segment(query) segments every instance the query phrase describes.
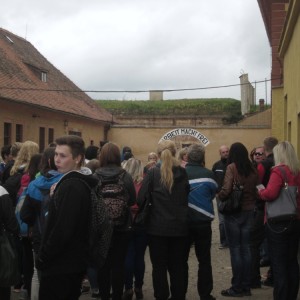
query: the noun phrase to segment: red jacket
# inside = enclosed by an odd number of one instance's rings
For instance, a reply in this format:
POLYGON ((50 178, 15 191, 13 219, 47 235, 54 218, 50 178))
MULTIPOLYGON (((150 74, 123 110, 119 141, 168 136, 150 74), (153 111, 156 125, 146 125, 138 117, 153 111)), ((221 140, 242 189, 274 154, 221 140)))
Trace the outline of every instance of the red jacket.
MULTIPOLYGON (((265 201, 274 201, 279 195, 281 189, 284 185, 285 181, 283 176, 278 166, 276 166, 272 168, 271 172, 270 179, 266 188, 258 192, 261 199, 265 201)), ((291 186, 298 186, 298 190, 300 191, 300 172, 296 175, 292 174, 292 173, 288 167, 284 165, 280 165, 285 168, 283 169, 285 170, 288 183, 291 186)), ((300 220, 300 197, 299 192, 297 197, 298 213, 298 217, 300 220)))

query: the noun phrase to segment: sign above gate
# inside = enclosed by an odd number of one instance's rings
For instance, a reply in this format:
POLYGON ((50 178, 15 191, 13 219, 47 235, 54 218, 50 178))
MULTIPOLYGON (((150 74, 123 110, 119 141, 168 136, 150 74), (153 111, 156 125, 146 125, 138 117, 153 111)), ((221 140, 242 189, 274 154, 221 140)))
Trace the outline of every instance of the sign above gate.
POLYGON ((197 139, 206 146, 210 143, 207 137, 198 131, 194 129, 190 128, 178 128, 170 131, 163 135, 163 136, 160 140, 160 141, 165 140, 169 140, 179 136, 189 136, 193 137, 197 139))

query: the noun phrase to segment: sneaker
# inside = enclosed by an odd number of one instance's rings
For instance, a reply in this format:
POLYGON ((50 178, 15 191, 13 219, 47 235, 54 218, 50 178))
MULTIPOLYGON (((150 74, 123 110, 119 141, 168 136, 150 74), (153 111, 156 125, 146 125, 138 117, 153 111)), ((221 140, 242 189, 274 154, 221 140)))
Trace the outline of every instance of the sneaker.
POLYGON ((133 296, 133 290, 131 289, 127 289, 129 290, 125 290, 124 294, 123 292, 122 300, 132 300, 133 296))
POLYGON ((136 296, 136 300, 138 300, 143 299, 143 295, 142 288, 135 288, 134 291, 136 296))
POLYGON ((233 288, 228 288, 230 289, 223 290, 221 291, 221 295, 227 297, 243 297, 244 295, 244 293, 242 291, 240 292, 234 290, 233 288))

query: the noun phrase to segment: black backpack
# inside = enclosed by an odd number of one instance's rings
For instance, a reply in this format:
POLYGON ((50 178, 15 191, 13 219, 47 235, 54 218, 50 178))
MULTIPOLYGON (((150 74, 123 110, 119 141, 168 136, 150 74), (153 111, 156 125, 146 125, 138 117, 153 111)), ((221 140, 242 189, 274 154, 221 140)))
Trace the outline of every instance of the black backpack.
POLYGON ((109 217, 113 224, 115 230, 126 230, 131 226, 130 221, 130 210, 128 204, 129 195, 124 183, 125 170, 121 170, 119 174, 109 177, 105 177, 98 173, 97 174, 99 181, 99 191, 106 207, 107 212, 109 217))

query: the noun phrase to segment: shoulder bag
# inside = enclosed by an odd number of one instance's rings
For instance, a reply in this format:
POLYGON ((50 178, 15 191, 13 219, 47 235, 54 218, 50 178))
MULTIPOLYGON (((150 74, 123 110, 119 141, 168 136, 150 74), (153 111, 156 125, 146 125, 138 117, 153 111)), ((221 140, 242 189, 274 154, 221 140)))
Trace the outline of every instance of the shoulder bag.
POLYGON ((236 167, 234 167, 234 177, 233 182, 232 191, 228 197, 227 199, 218 201, 218 210, 221 214, 228 215, 236 213, 241 211, 241 201, 243 194, 243 186, 238 182, 237 177, 238 179, 236 167))
POLYGON ((283 167, 279 166, 278 168, 280 171, 284 179, 284 186, 281 188, 279 196, 273 201, 266 203, 266 215, 268 221, 283 221, 293 219, 297 217, 297 204, 298 186, 292 186, 288 185, 288 181, 287 178, 286 173, 283 167))

